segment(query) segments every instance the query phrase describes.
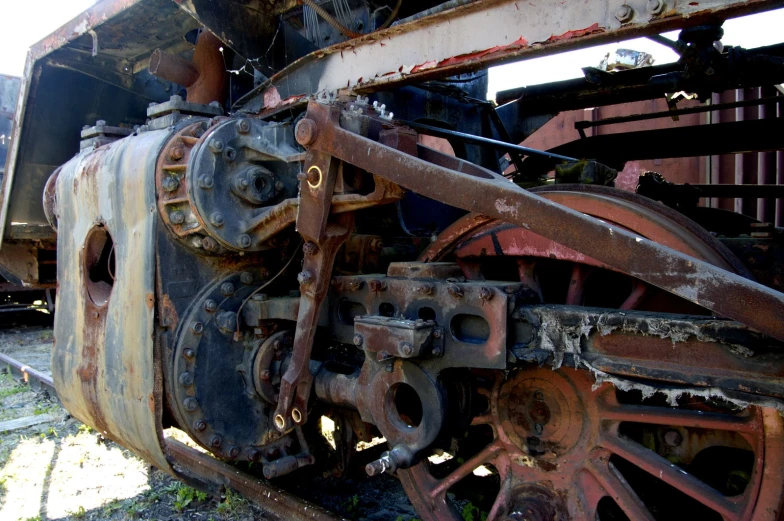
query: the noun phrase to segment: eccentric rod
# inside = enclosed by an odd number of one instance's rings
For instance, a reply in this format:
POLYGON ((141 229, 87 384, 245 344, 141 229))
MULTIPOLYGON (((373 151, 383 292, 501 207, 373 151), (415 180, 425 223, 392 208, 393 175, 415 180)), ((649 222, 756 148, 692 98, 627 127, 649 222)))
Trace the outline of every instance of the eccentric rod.
POLYGON ((489 146, 501 150, 511 151, 527 155, 536 155, 558 160, 570 162, 578 161, 578 159, 549 152, 513 144, 489 138, 436 127, 419 123, 401 120, 396 121, 411 128, 425 131, 426 133, 437 137, 454 138, 464 142, 489 146))

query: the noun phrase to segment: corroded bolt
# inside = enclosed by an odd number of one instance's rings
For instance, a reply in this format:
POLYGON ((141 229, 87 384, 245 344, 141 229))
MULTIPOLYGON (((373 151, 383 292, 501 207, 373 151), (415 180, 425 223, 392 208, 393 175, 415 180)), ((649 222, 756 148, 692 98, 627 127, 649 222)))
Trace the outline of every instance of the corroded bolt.
POLYGON ((233 446, 229 451, 229 456, 231 459, 235 459, 239 456, 240 452, 240 451, 239 447, 233 446))
POLYGON ((364 281, 355 279, 354 280, 350 280, 348 283, 348 287, 350 291, 357 291, 363 287, 364 283, 364 281))
POLYGON ((253 462, 258 462, 262 459, 262 454, 259 450, 255 449, 250 449, 248 452, 248 459, 253 462))
POLYGON ((619 22, 624 23, 631 21, 634 15, 634 12, 632 7, 626 4, 620 6, 614 15, 619 22))
POLYGON ((410 343, 406 342, 404 342, 399 345, 399 351, 402 356, 404 356, 408 357, 412 355, 414 351, 413 347, 410 343))
POLYGON ((212 252, 216 250, 218 246, 217 242, 211 237, 204 237, 202 240, 202 247, 205 251, 210 252, 212 252))
POLYGON ((432 355, 435 356, 441 356, 443 353, 443 351, 441 347, 437 346, 432 348, 432 355))
POLYGON ((183 405, 186 410, 186 411, 191 412, 195 411, 198 407, 198 403, 196 399, 192 397, 188 397, 183 401, 183 405))
POLYGON ((204 309, 208 312, 214 312, 217 308, 217 303, 215 300, 209 299, 205 301, 204 305, 204 309))
POLYGON ((266 381, 270 380, 271 376, 271 372, 270 371, 265 369, 266 370, 261 371, 260 376, 261 380, 266 381))
POLYGON ((376 279, 373 279, 369 281, 369 286, 370 290, 374 292, 378 292, 382 291, 386 289, 386 283, 380 280, 376 279))
POLYGON ((244 134, 249 132, 251 127, 250 126, 250 122, 246 119, 240 119, 237 123, 237 131, 240 133, 244 134))
POLYGON ((241 234, 238 239, 238 245, 242 248, 244 249, 250 247, 252 243, 252 240, 249 234, 241 234))
POLYGON ((214 185, 214 178, 209 175, 204 174, 199 177, 198 183, 201 189, 211 189, 214 185))
POLYGON ((442 331, 440 328, 436 328, 435 330, 434 328, 432 335, 434 339, 440 339, 442 336, 442 331))
POLYGON ((482 287, 480 290, 479 295, 480 299, 488 301, 492 299, 494 294, 493 293, 490 289, 486 287, 482 287))
POLYGON ((208 147, 213 153, 217 154, 222 152, 224 148, 224 144, 222 140, 218 139, 213 139, 209 141, 208 147))
POLYGON ((226 282, 221 285, 220 289, 221 293, 225 296, 230 296, 234 294, 235 290, 235 286, 230 282, 226 282))
POLYGON ((184 151, 183 147, 179 146, 178 146, 171 148, 169 155, 169 159, 173 161, 177 161, 183 158, 184 156, 184 151))
POLYGON ((432 284, 427 283, 420 285, 417 289, 418 291, 424 295, 431 295, 434 291, 434 287, 432 284))
POLYGON ((185 218, 184 214, 180 211, 174 211, 169 214, 169 218, 172 223, 176 225, 182 224, 184 222, 185 218))
POLYGON ((302 286, 306 286, 312 283, 313 281, 313 275, 308 271, 303 271, 298 274, 297 279, 300 285, 302 286))
POLYGON ((448 293, 453 297, 458 299, 463 297, 464 295, 464 290, 460 287, 456 285, 450 285, 447 289, 448 293))
POLYGON ((313 185, 317 184, 319 180, 319 174, 316 169, 312 169, 307 172, 301 172, 297 174, 297 179, 300 181, 306 181, 313 185))
POLYGON ((217 227, 221 227, 225 223, 225 219, 221 213, 216 212, 211 215, 210 220, 210 221, 213 225, 217 227))
POLYGON ((307 146, 311 144, 315 141, 317 133, 317 126, 314 120, 304 118, 297 123, 295 130, 295 136, 298 143, 303 146, 307 146))
POLYGON ((237 153, 235 149, 231 147, 226 147, 223 153, 224 159, 229 162, 233 162, 236 158, 237 153))
POLYGON ((216 448, 216 449, 220 447, 222 443, 222 438, 218 435, 214 435, 210 440, 210 445, 212 448, 216 448))
POLYGON ((174 177, 169 176, 163 179, 162 183, 162 187, 164 191, 168 192, 172 192, 176 191, 179 187, 179 181, 174 177))
POLYGON ((648 0, 647 7, 648 11, 653 15, 657 15, 661 14, 664 10, 666 6, 664 0, 648 0))
POLYGON ((183 356, 187 359, 193 359, 193 358, 195 355, 194 350, 190 348, 187 348, 183 350, 183 356))
POLYGON ((665 443, 670 446, 673 447, 679 446, 682 442, 683 438, 680 432, 676 430, 670 430, 665 433, 664 438, 665 443))
POLYGON ((186 371, 180 374, 178 379, 180 384, 187 387, 193 385, 194 380, 192 374, 186 371))
POLYGON ((363 345, 364 340, 362 336, 363 335, 355 334, 353 338, 353 341, 354 345, 358 347, 363 345))
POLYGON ((195 421, 194 420, 193 427, 195 430, 200 432, 205 430, 207 426, 206 420, 200 419, 195 421))
POLYGON ((315 243, 308 241, 303 246, 303 250, 304 254, 310 256, 315 255, 318 251, 318 247, 315 243))
POLYGON ((243 284, 248 285, 252 284, 254 281, 254 277, 252 273, 246 271, 241 274, 240 279, 243 284))
POLYGON ((384 245, 383 241, 380 239, 372 239, 369 246, 371 251, 375 253, 379 253, 383 249, 384 245))
POLYGON ((199 335, 203 332, 204 328, 204 326, 202 322, 197 321, 193 323, 192 323, 190 328, 193 334, 199 335))

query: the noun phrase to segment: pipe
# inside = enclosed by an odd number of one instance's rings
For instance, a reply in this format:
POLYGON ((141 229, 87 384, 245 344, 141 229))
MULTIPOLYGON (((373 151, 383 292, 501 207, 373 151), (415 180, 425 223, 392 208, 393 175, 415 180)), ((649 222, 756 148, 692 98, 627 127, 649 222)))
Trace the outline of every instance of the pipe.
POLYGON ((226 71, 222 50, 222 42, 208 30, 202 30, 198 37, 192 62, 185 59, 180 56, 157 48, 151 55, 149 67, 149 71, 152 75, 185 87, 187 92, 186 100, 191 103, 208 104, 213 101, 222 102, 225 87, 226 71))

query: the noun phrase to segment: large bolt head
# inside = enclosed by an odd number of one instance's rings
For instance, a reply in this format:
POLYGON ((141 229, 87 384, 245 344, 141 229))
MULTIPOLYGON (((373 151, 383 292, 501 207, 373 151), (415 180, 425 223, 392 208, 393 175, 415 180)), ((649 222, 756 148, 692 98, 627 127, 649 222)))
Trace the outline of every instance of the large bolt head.
POLYGON ((303 146, 311 145, 315 141, 317 134, 317 126, 314 120, 306 118, 298 122, 295 129, 295 136, 298 143, 303 146))
POLYGON ((622 23, 627 23, 631 21, 634 15, 634 12, 632 7, 626 4, 620 6, 616 12, 615 16, 618 21, 622 23))
POLYGON ((170 177, 163 178, 162 184, 162 188, 167 192, 172 192, 176 191, 179 187, 179 181, 174 177, 170 177))
POLYGON ((217 303, 215 300, 209 299, 205 301, 204 306, 205 311, 210 312, 214 312, 217 308, 217 303))
POLYGON ((171 223, 177 225, 181 224, 184 222, 185 218, 184 214, 180 211, 174 211, 169 214, 169 218, 171 223))
POLYGON ((230 296, 234 294, 235 290, 235 286, 230 282, 226 282, 222 284, 220 288, 221 292, 224 296, 230 296))

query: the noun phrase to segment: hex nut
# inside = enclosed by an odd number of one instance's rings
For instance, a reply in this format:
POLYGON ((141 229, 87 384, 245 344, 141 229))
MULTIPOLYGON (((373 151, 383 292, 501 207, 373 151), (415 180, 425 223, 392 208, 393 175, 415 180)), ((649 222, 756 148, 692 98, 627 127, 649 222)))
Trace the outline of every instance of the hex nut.
POLYGON ((191 412, 195 411, 198 407, 198 403, 196 399, 192 397, 188 397, 183 400, 183 405, 186 411, 191 412))
POLYGON ((363 345, 365 339, 361 336, 363 335, 355 334, 353 338, 353 342, 355 346, 359 347, 363 345))
POLYGON ((208 312, 214 312, 217 308, 217 303, 215 300, 209 299, 205 301, 204 305, 204 309, 208 312))
POLYGON ((249 132, 251 127, 250 122, 246 119, 241 119, 237 122, 236 126, 238 132, 244 134, 249 132))
POLYGON ((178 189, 180 184, 177 178, 170 176, 167 177, 162 180, 162 187, 164 191, 169 192, 173 192, 178 189))
POLYGON ((414 350, 412 345, 408 342, 404 342, 400 344, 399 349, 401 355, 407 357, 411 357, 409 356, 413 355, 414 350))
POLYGON ((205 189, 211 189, 214 185, 214 177, 206 174, 204 174, 199 177, 198 183, 200 188, 205 189))
POLYGON ((229 451, 229 456, 231 459, 235 459, 239 456, 240 452, 240 451, 239 447, 233 446, 229 451))
POLYGON ((243 284, 248 285, 252 284, 254 281, 254 277, 252 273, 245 271, 247 272, 242 272, 240 279, 243 284))
POLYGON ((206 430, 207 426, 207 422, 203 419, 199 419, 195 421, 194 420, 193 427, 195 430, 200 432, 206 430))
POLYGON ((218 246, 217 242, 211 237, 204 237, 202 240, 202 247, 205 251, 210 252, 212 252, 216 250, 218 246))
POLYGON ((212 224, 217 227, 221 227, 225 223, 225 219, 221 213, 216 212, 211 215, 210 220, 211 224, 212 224))
POLYGON ((191 348, 187 348, 183 350, 183 356, 187 359, 191 359, 195 356, 195 352, 191 348))
POLYGON ((220 447, 222 443, 222 438, 218 435, 214 435, 210 440, 210 445, 212 448, 216 448, 216 449, 220 447))
POLYGON ((251 246, 252 242, 250 235, 246 234, 242 234, 238 239, 238 244, 242 249, 248 248, 251 246))
POLYGON ((222 140, 218 139, 213 139, 209 141, 208 147, 212 153, 217 154, 222 152, 224 148, 224 144, 222 140))
POLYGON ((198 335, 202 334, 204 329, 204 326, 202 322, 197 321, 193 323, 192 323, 190 328, 192 333, 198 335))
POLYGON ((634 16, 634 11, 632 7, 626 4, 624 4, 618 8, 615 14, 616 19, 621 23, 627 23, 631 21, 634 16))
POLYGON ((448 293, 454 298, 462 298, 464 295, 464 289, 456 285, 450 285, 447 289, 448 293))
POLYGON ((178 378, 180 384, 187 387, 192 386, 194 382, 193 375, 190 373, 186 371, 186 372, 181 373, 178 378))
POLYGON ((181 160, 184 156, 184 151, 183 147, 179 146, 175 146, 170 150, 169 155, 169 159, 173 161, 177 161, 181 160))
POLYGON ((647 8, 650 13, 654 15, 658 15, 662 13, 666 8, 666 4, 664 0, 648 0, 647 8))
POLYGON ((225 282, 221 285, 220 289, 221 293, 225 296, 230 296, 234 294, 235 290, 235 286, 230 282, 225 282))

